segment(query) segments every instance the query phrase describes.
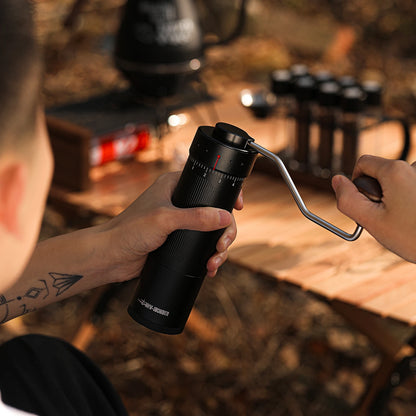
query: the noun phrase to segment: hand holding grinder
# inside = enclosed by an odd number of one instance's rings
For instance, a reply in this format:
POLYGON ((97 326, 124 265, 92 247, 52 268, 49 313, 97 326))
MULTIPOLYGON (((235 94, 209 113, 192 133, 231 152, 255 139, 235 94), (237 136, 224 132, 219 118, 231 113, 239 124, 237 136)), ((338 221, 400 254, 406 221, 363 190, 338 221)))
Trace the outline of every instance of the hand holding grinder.
MULTIPOLYGON (((250 173, 259 154, 271 159, 277 166, 302 213, 310 220, 348 241, 356 240, 361 235, 362 227, 358 225, 352 235, 329 223, 308 210, 281 159, 273 153, 257 144, 246 132, 232 125, 218 122, 215 127, 205 126, 199 127, 190 148, 189 155, 181 176, 172 196, 172 203, 179 208, 187 208, 199 206, 210 206, 225 209, 231 212, 238 197, 244 180, 250 173)), ((155 331, 168 334, 177 334, 182 332, 206 274, 206 263, 215 252, 216 243, 224 230, 205 232, 186 230, 178 230, 170 234, 164 244, 149 255, 141 274, 135 294, 128 308, 128 312, 134 320, 155 331)), ((361 178, 357 186, 360 191, 373 195, 373 199, 381 199, 381 191, 377 182, 368 178, 361 178)))

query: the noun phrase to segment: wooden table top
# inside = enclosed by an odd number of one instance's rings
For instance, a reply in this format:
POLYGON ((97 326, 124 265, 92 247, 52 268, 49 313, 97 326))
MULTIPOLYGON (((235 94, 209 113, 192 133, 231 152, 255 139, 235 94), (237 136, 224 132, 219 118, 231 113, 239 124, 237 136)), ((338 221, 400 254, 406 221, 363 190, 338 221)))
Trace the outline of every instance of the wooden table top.
MULTIPOLYGON (((279 179, 263 173, 253 172, 244 185, 244 210, 235 213, 238 227, 238 237, 229 252, 229 260, 249 269, 295 285, 329 299, 338 299, 385 317, 392 318, 412 325, 416 325, 416 265, 408 263, 383 248, 366 231, 356 242, 347 242, 318 226, 305 218, 298 209, 286 185, 279 179)), ((101 167, 91 169, 92 186, 88 191, 75 193, 54 186, 51 191, 51 201, 62 201, 72 206, 99 214, 115 215, 125 208, 163 172, 180 169, 187 156, 188 149, 199 124, 214 125, 218 120, 234 124, 248 132, 260 144, 271 150, 283 148, 282 138, 275 136, 279 128, 276 119, 256 120, 239 104, 239 92, 245 85, 237 85, 223 93, 220 100, 215 103, 216 112, 221 116, 221 120, 212 119, 212 114, 204 104, 183 111, 189 121, 183 126, 173 130, 159 143, 154 143, 150 150, 138 154, 135 160, 127 162, 113 162, 101 167)), ((306 186, 297 184, 300 193, 308 209, 317 215, 351 233, 356 225, 338 211, 333 194, 306 186)), ((401 135, 398 125, 388 122, 381 130, 365 133, 365 139, 360 140, 360 153, 373 153, 388 157, 394 157, 399 153, 400 141, 391 139, 401 135)), ((416 141, 416 130, 412 130, 412 142, 416 141)))

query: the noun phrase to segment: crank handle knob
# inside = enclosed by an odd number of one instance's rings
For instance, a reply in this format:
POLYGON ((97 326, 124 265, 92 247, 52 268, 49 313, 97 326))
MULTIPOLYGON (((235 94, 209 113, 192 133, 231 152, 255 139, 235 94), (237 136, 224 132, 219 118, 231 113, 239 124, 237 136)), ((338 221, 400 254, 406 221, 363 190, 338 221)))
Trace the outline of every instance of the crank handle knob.
POLYGON ((383 194, 382 189, 379 183, 375 178, 365 175, 353 179, 353 182, 360 192, 366 196, 369 199, 374 202, 379 203, 382 201, 383 194))

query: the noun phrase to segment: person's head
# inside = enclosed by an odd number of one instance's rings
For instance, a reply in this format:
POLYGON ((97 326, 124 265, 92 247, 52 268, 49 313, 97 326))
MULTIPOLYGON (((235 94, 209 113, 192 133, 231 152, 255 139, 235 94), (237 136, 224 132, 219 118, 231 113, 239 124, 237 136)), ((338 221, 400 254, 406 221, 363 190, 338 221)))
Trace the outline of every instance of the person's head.
POLYGON ((0 291, 14 282, 22 271, 32 251, 37 238, 52 170, 52 159, 40 99, 42 64, 40 51, 36 41, 32 12, 32 4, 27 0, 0 0, 0 7, 0 260, 3 271, 0 280, 0 291))

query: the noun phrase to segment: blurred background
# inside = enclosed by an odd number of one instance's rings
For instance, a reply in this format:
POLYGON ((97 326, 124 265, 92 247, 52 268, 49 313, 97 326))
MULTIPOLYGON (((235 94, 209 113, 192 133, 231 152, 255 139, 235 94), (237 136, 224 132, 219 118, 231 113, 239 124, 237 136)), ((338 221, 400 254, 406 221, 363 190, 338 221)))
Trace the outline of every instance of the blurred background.
MULTIPOLYGON (((230 81, 246 80, 260 82, 267 81, 272 70, 287 67, 300 62, 309 65, 312 71, 326 69, 337 75, 351 75, 361 79, 375 78, 385 86, 385 106, 414 116, 416 103, 415 66, 416 30, 415 26, 416 6, 411 0, 367 1, 354 0, 347 2, 332 0, 311 2, 299 0, 249 0, 247 4, 247 17, 242 35, 230 45, 208 49, 207 65, 203 75, 204 79, 221 84, 230 81)), ((114 68, 113 59, 114 36, 119 26, 123 0, 86 0, 66 30, 63 26, 75 2, 67 0, 52 1, 37 0, 38 10, 37 17, 41 42, 45 45, 46 59, 45 99, 48 106, 101 92, 126 81, 114 68)), ((222 38, 229 34, 236 23, 240 1, 211 1, 195 0, 199 12, 201 25, 206 36, 212 39, 222 38)))
MULTIPOLYGON (((357 404, 380 360, 379 355, 364 336, 352 329, 323 302, 309 295, 227 263, 215 279, 206 282, 196 304, 201 316, 200 324, 175 337, 153 333, 133 322, 126 312, 130 288, 111 299, 106 314, 97 321, 98 331, 86 351, 106 373, 122 396, 131 415, 167 416, 204 415, 281 415, 302 416, 349 415, 357 404)), ((414 120, 416 113, 416 3, 411 0, 351 0, 347 2, 339 0, 247 0, 247 20, 240 36, 229 43, 208 48, 201 76, 210 92, 220 95, 230 83, 245 82, 268 85, 271 71, 300 63, 307 64, 312 71, 327 70, 338 76, 349 74, 359 79, 376 79, 384 86, 384 106, 389 113, 414 120)), ((81 2, 66 0, 36 0, 38 37, 45 51, 44 101, 48 108, 86 99, 116 89, 127 88, 128 82, 114 66, 113 50, 124 0, 89 0, 81 2)), ((0 338, 6 339, 23 332, 40 332, 69 338, 76 328, 78 311, 83 310, 91 294, 87 293, 15 320, 1 328, 0 338)), ((240 1, 195 0, 206 40, 214 42, 227 36, 237 20, 240 1)), ((82 227, 82 218, 71 218, 47 206, 40 239, 82 227)), ((416 396, 412 390, 397 390, 391 402, 391 415, 416 415, 416 396)), ((406 336, 412 331, 397 323, 386 323, 396 332, 406 336)), ((98 223, 106 218, 93 218, 98 223)))

